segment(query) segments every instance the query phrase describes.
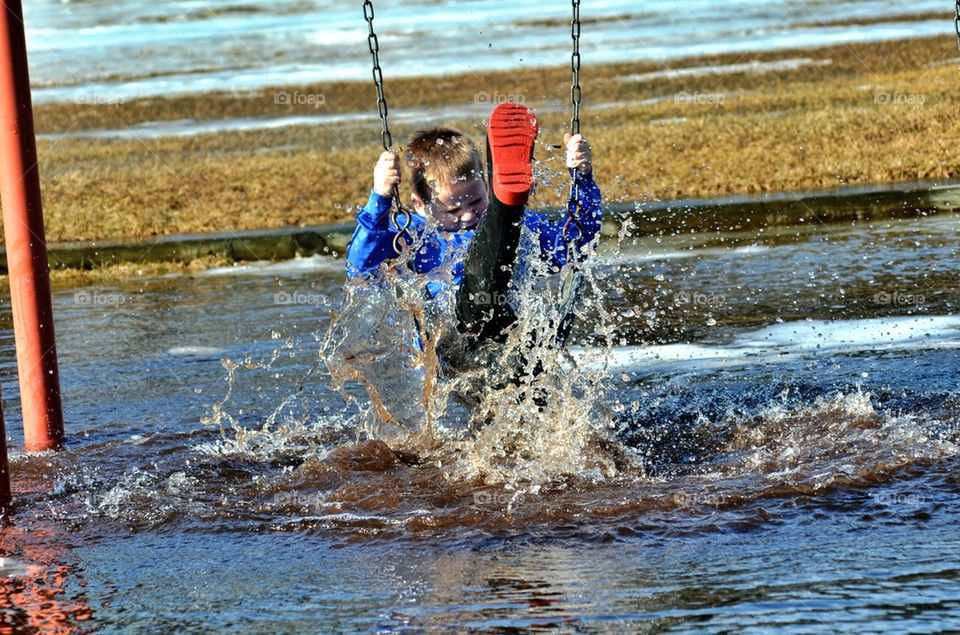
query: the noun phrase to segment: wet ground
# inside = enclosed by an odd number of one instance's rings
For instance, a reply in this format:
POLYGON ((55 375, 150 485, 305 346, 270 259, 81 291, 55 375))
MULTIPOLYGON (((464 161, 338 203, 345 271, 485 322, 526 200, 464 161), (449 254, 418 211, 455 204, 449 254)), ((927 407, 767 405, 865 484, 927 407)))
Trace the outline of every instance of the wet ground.
MULTIPOLYGON (((594 283, 575 332, 574 359, 599 382, 586 414, 555 428, 496 429, 465 441, 438 434, 392 444, 358 438, 358 410, 333 389, 317 353, 344 284, 340 262, 319 258, 57 293, 55 303, 70 450, 57 456, 12 456, 19 502, 0 545, 3 619, 18 624, 94 625, 107 632, 139 629, 273 631, 517 630, 552 627, 570 631, 754 632, 780 626, 796 632, 893 630, 923 632, 960 627, 960 399, 959 216, 939 215, 919 219, 783 229, 759 233, 666 236, 606 245, 590 270, 594 283)), ((13 445, 21 443, 8 302, 2 316, 4 408, 13 445)), ((347 391, 363 404, 361 387, 348 383, 347 391)))

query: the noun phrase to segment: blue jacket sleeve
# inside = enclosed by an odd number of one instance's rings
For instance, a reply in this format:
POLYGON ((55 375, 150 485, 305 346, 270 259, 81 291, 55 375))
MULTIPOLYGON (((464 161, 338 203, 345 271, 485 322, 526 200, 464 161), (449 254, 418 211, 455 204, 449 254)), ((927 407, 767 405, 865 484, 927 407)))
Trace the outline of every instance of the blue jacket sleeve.
POLYGON ((393 248, 393 239, 396 232, 390 227, 390 212, 392 197, 381 195, 371 190, 367 203, 357 214, 357 225, 347 249, 346 258, 347 275, 351 277, 361 277, 368 276, 376 272, 381 263, 395 257, 396 253, 393 248))
MULTIPOLYGON (((577 250, 581 250, 595 239, 599 233, 602 225, 601 192, 590 174, 584 174, 578 170, 574 170, 574 177, 577 188, 579 212, 574 215, 579 224, 570 223, 567 233, 567 239, 576 239, 577 250)), ((567 217, 552 218, 546 215, 527 212, 524 217, 524 224, 538 236, 541 258, 557 270, 561 269, 568 260, 567 240, 563 237, 563 228, 567 217)), ((571 212, 575 212, 575 202, 572 197, 567 203, 571 212)))

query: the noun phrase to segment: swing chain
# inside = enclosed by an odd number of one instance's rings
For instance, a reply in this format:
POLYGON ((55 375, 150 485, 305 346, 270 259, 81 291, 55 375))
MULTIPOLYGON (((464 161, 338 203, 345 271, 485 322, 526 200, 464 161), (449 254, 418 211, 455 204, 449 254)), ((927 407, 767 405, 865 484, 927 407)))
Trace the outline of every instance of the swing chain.
MULTIPOLYGON (((374 28, 374 8, 371 0, 364 0, 363 6, 364 16, 369 28, 368 41, 368 46, 373 62, 372 74, 377 94, 377 107, 381 122, 381 139, 384 150, 392 152, 393 140, 388 125, 388 108, 383 89, 383 77, 379 59, 379 43, 374 28)), ((393 207, 391 211, 391 221, 399 229, 393 240, 393 249, 398 255, 402 250, 401 237, 405 234, 409 235, 409 229, 412 222, 412 216, 410 211, 402 207, 398 187, 394 184, 393 191, 393 207), (400 217, 404 218, 401 226, 400 217)))
POLYGON ((960 0, 957 0, 956 5, 955 19, 954 20, 955 24, 955 28, 958 40, 958 47, 960 47, 960 0))
MULTIPOLYGON (((573 135, 580 134, 580 110, 582 93, 580 83, 580 66, 581 60, 579 42, 581 30, 580 13, 580 0, 572 0, 573 17, 571 23, 571 35, 573 46, 571 61, 572 76, 571 97, 572 109, 571 130, 573 135)), ((572 183, 570 197, 572 205, 568 204, 567 209, 567 217, 562 228, 561 236, 569 247, 568 232, 572 223, 583 236, 582 229, 576 217, 579 213, 579 190, 576 180, 576 169, 571 169, 571 176, 572 183)))
POLYGON ((581 59, 579 45, 581 28, 580 17, 580 0, 572 0, 573 16, 571 24, 571 34, 573 45, 573 50, 571 60, 572 77, 571 98, 573 109, 573 116, 571 122, 571 127, 573 134, 579 134, 580 130, 580 111, 581 97, 580 74, 580 65, 581 59))

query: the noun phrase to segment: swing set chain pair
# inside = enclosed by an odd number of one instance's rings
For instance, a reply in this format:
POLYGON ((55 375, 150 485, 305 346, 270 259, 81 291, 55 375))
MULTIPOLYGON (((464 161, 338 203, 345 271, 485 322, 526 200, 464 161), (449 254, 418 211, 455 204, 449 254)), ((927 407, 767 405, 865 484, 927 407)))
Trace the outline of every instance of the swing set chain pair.
MULTIPOLYGON (((373 63, 372 73, 377 95, 377 105, 381 123, 381 137, 384 150, 392 152, 393 140, 388 125, 388 108, 383 89, 383 77, 379 59, 379 42, 373 26, 374 14, 374 8, 371 0, 364 0, 363 6, 364 16, 369 28, 368 45, 373 63)), ((393 250, 400 255, 403 246, 401 242, 403 234, 409 235, 409 231, 412 220, 412 213, 401 206, 399 188, 394 184, 393 191, 393 207, 391 211, 391 220, 398 229, 393 241, 393 250)))
MULTIPOLYGON (((388 109, 383 89, 383 77, 379 59, 379 43, 374 28, 374 8, 371 0, 364 0, 363 6, 364 16, 369 28, 368 45, 373 63, 373 78, 376 88, 378 112, 382 123, 381 137, 384 150, 392 151, 392 137, 388 125, 388 109)), ((579 42, 581 29, 580 14, 580 0, 572 0, 573 17, 571 23, 571 35, 573 46, 571 61, 572 76, 571 99, 573 111, 571 122, 571 130, 573 135, 580 134, 580 109, 582 93, 580 83, 580 58, 579 42)), ((412 213, 401 206, 398 186, 393 187, 393 208, 391 212, 391 218, 398 231, 393 242, 393 248, 399 254, 402 249, 401 239, 404 234, 409 234, 409 229, 412 222, 412 213)), ((562 236, 566 242, 570 224, 575 225, 582 235, 582 228, 576 218, 579 211, 579 194, 575 173, 572 173, 571 198, 573 202, 573 211, 567 206, 567 218, 562 229, 562 236)), ((958 11, 960 11, 960 0, 958 0, 958 11)))
MULTIPOLYGON (((580 83, 580 71, 581 59, 579 45, 581 31, 580 12, 580 0, 572 0, 572 8, 573 12, 571 24, 571 35, 573 46, 573 50, 571 58, 572 82, 571 91, 572 116, 571 123, 571 132, 575 135, 580 133, 580 113, 582 93, 580 83)), ((575 171, 571 171, 571 198, 573 210, 569 204, 567 208, 567 217, 562 228, 562 237, 569 247, 568 233, 571 224, 575 226, 582 237, 582 229, 576 217, 579 212, 579 189, 576 183, 576 176, 575 171)))

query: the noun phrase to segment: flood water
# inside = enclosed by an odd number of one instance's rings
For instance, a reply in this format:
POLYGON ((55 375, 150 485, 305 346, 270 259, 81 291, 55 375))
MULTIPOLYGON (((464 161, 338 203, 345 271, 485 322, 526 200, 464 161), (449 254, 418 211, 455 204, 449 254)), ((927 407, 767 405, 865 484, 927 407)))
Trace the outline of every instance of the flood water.
MULTIPOLYGON (((177 0, 156 3, 143 0, 29 0, 24 7, 35 103, 54 101, 106 104, 139 97, 215 91, 237 91, 339 80, 368 80, 370 71, 362 4, 328 0, 177 0)), ((937 0, 916 0, 908 4, 892 0, 683 0, 646 0, 627 4, 621 0, 594 0, 582 6, 582 51, 591 64, 654 59, 663 62, 700 55, 776 50, 951 34, 950 7, 937 0), (910 20, 910 16, 943 12, 941 19, 910 20)), ((437 75, 496 69, 513 69, 524 73, 540 67, 565 65, 570 57, 570 2, 543 3, 536 0, 393 0, 374 3, 386 76, 437 75)), ((499 86, 500 93, 522 92, 522 86, 499 86)))
MULTIPOLYGON (((55 303, 69 450, 59 455, 11 457, 19 502, 2 543, 0 613, 7 624, 95 627, 105 632, 222 629, 244 632, 433 631, 557 629, 589 632, 874 631, 929 632, 960 627, 960 313, 960 216, 949 214, 906 220, 786 228, 755 233, 669 236, 606 242, 589 271, 598 285, 574 332, 574 362, 599 378, 598 418, 613 425, 598 431, 576 416, 553 440, 538 438, 537 420, 503 435, 438 436, 393 444, 367 440, 358 430, 365 393, 355 381, 345 389, 357 401, 346 407, 318 354, 345 283, 341 261, 317 258, 55 293, 55 303)), ((2 316, 4 409, 13 446, 21 444, 8 302, 2 316)))

